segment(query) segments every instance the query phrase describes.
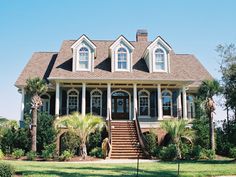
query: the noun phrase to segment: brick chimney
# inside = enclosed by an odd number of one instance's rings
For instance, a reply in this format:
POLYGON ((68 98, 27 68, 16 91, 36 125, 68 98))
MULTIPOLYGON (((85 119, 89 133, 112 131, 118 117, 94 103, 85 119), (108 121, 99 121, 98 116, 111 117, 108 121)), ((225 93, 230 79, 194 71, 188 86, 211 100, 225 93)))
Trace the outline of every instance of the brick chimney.
POLYGON ((146 29, 140 29, 138 30, 137 31, 136 36, 136 40, 137 42, 144 41, 148 41, 148 33, 146 29))

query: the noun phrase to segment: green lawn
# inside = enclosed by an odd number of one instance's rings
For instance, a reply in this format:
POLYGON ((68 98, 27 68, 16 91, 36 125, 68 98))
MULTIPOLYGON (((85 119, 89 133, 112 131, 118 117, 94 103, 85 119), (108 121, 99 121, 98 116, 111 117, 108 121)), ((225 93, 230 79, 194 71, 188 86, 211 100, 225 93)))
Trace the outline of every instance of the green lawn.
MULTIPOLYGON (((98 177, 106 177, 113 176, 132 177, 136 175, 136 164, 95 164, 58 162, 42 162, 20 161, 6 161, 15 166, 17 172, 23 174, 23 176, 38 177, 71 177, 75 176, 98 177)), ((214 160, 216 161, 187 162, 181 163, 181 176, 205 176, 228 175, 236 175, 236 163, 228 160, 214 160)), ((177 162, 157 162, 153 163, 140 163, 140 177, 154 177, 161 176, 159 177, 172 176, 176 176, 177 172, 177 162)))

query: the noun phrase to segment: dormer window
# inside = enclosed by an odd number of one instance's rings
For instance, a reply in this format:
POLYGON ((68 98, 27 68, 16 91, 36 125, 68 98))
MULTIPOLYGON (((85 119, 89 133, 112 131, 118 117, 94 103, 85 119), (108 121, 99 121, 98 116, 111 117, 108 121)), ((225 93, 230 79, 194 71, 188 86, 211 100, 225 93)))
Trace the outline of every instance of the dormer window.
POLYGON ((119 48, 117 54, 118 55, 117 60, 118 58, 117 63, 117 69, 120 70, 127 70, 127 51, 126 49, 122 47, 123 48, 119 48))
POLYGON ((82 47, 81 49, 80 47, 79 54, 79 69, 82 69, 87 70, 89 65, 89 52, 88 48, 84 47, 82 47))
POLYGON ((165 55, 163 50, 159 48, 155 50, 155 70, 160 71, 164 71, 165 69, 165 55))

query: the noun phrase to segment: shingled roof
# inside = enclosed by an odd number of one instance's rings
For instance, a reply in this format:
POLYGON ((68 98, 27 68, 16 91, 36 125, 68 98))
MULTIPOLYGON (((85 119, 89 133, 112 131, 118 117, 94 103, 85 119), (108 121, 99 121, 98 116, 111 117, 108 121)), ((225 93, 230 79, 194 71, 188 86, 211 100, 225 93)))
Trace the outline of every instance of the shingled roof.
POLYGON ((209 73, 198 60, 194 55, 186 54, 176 54, 172 51, 170 54, 170 73, 164 73, 157 72, 149 73, 148 68, 142 56, 145 50, 150 43, 146 41, 132 42, 131 43, 134 47, 132 62, 133 64, 133 72, 111 72, 111 60, 109 57, 109 47, 115 41, 97 40, 91 40, 96 46, 96 57, 94 63, 94 72, 84 71, 78 71, 72 72, 72 52, 71 47, 77 40, 67 40, 62 43, 61 49, 58 54, 56 53, 35 53, 29 62, 16 82, 16 86, 24 85, 27 78, 37 76, 51 80, 57 79, 98 80, 131 80, 154 81, 192 81, 196 83, 200 83, 200 81, 207 79, 212 79, 212 77, 209 73), (51 71, 49 75, 45 74, 47 69, 51 71), (50 63, 54 66, 49 67, 50 63))

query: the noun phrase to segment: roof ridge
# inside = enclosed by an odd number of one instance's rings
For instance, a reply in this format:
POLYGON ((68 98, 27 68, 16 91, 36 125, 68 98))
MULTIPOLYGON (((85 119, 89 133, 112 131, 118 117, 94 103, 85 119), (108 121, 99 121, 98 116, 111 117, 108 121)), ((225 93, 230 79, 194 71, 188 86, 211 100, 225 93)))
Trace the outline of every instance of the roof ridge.
POLYGON ((57 51, 58 52, 54 51, 56 52, 50 51, 37 51, 33 53, 60 53, 57 51))

